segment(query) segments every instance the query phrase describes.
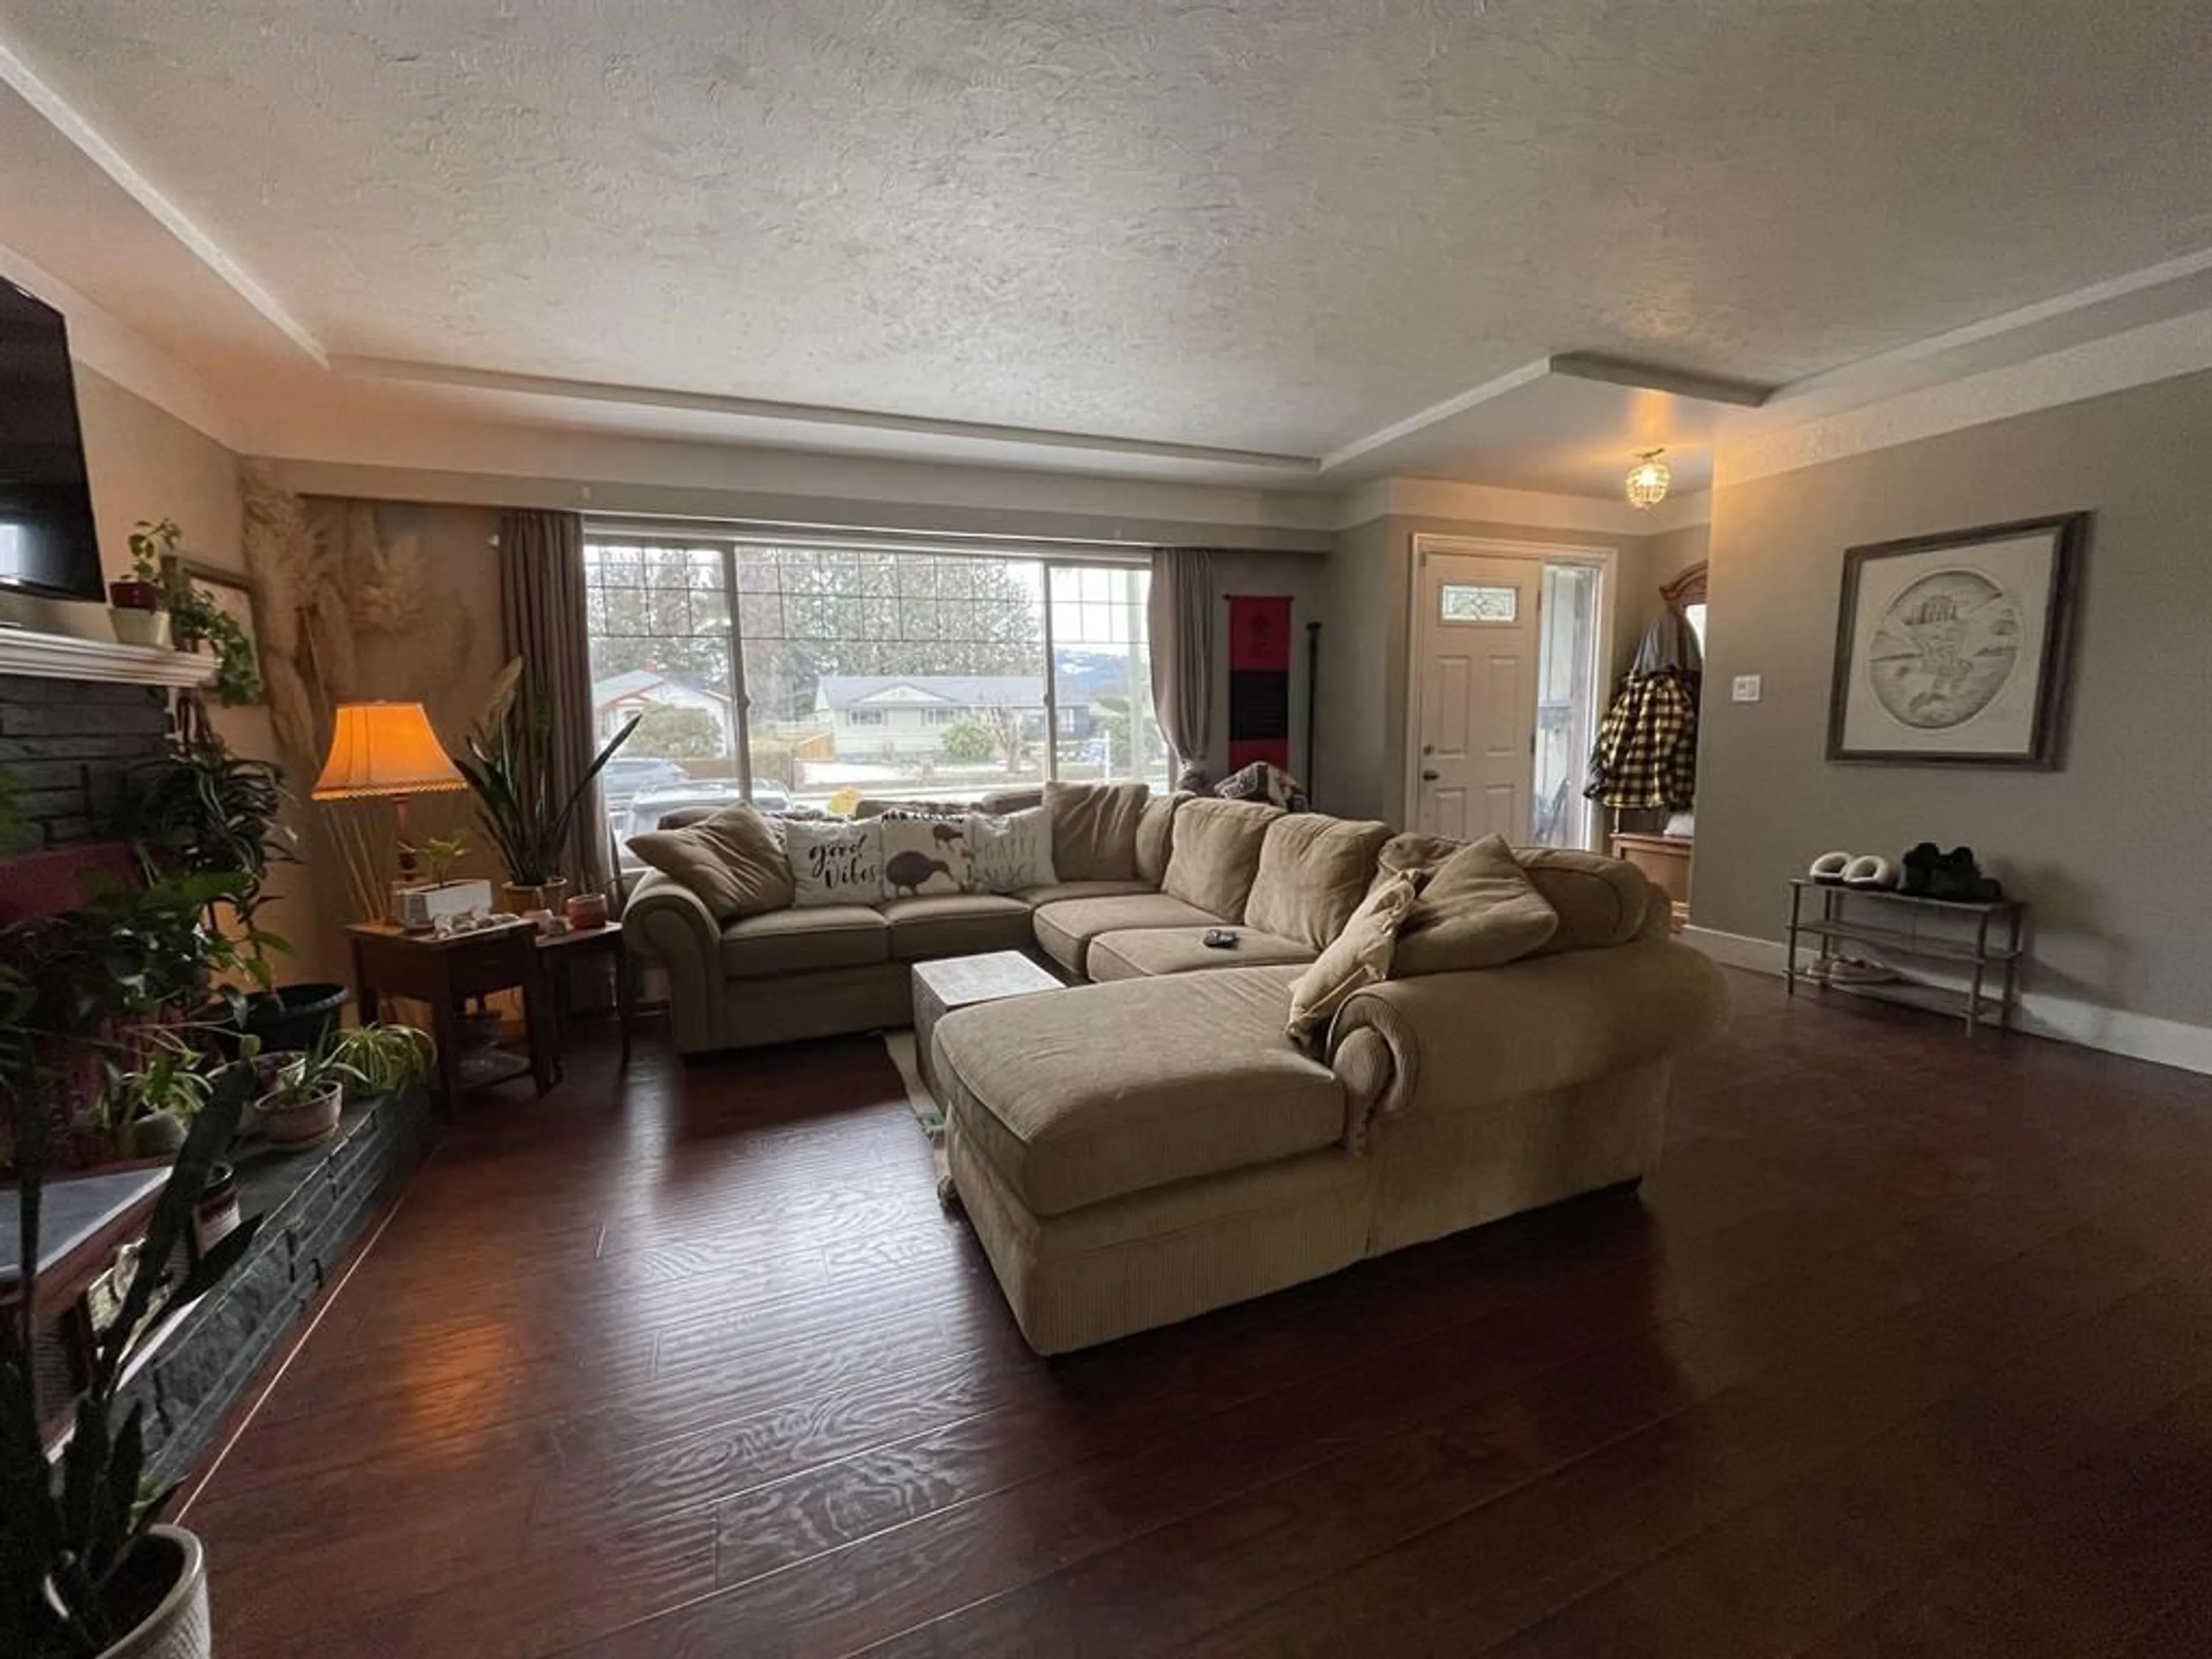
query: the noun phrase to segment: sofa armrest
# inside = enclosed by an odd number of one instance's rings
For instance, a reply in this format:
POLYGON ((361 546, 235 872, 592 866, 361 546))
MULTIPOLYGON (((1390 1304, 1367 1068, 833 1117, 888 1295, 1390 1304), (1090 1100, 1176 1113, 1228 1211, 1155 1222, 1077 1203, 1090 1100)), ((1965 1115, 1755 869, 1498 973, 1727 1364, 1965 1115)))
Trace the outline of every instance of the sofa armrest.
POLYGON ((1347 1143, 1358 1150, 1374 1119, 1408 1109, 1467 1109, 1491 1101, 1562 1088, 1676 1054, 1717 1036, 1725 1023, 1728 995, 1721 971, 1700 952, 1675 942, 1646 939, 1620 946, 1527 958, 1504 967, 1389 981, 1356 993, 1336 1015, 1330 1034, 1329 1059, 1352 1099, 1347 1143))
POLYGON ((623 912, 624 933, 664 969, 667 977, 672 1029, 679 1051, 691 1053, 716 1047, 724 987, 720 957, 720 928, 702 900, 690 890, 660 872, 650 872, 639 880, 623 912))

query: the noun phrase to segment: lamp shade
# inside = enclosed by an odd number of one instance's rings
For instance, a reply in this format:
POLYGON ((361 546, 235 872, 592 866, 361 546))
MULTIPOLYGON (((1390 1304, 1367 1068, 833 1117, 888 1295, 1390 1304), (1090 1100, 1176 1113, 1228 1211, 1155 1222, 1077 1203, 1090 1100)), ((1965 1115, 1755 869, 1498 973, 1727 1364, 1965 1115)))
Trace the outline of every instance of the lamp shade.
POLYGON ((338 706, 329 753, 311 794, 314 799, 324 800, 459 791, 467 784, 437 739, 421 703, 375 702, 338 706))

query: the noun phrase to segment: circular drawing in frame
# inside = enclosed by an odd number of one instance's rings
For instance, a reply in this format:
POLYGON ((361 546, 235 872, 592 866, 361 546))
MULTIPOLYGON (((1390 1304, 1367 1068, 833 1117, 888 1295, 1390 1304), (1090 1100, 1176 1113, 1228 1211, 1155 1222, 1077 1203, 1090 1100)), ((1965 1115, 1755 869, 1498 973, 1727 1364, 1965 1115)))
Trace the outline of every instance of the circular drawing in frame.
POLYGON ((1988 708, 2016 669, 2021 628, 2021 609, 2014 597, 1979 570, 1958 568, 1934 572, 1915 580, 1899 592, 1877 623, 1866 661, 1869 682, 1881 705, 1903 725, 1936 732, 1961 726, 1988 708))

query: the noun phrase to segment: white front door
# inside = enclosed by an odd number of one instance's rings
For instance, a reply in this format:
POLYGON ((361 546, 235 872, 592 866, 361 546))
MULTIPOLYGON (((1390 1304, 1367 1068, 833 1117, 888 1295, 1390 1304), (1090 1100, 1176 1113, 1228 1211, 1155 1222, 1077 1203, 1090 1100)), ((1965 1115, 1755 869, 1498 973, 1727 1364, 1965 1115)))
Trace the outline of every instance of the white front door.
POLYGON ((1468 841, 1498 832, 1516 844, 1530 839, 1540 636, 1538 617, 1543 565, 1537 560, 1423 552, 1419 556, 1416 673, 1420 689, 1416 748, 1416 823, 1421 832, 1468 841))

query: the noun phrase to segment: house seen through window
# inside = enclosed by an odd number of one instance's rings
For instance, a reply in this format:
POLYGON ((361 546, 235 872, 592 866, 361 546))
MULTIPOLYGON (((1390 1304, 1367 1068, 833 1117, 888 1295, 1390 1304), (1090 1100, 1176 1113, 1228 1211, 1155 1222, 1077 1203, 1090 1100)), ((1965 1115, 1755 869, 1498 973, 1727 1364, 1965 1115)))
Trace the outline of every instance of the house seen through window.
POLYGON ((962 798, 1058 779, 1169 781, 1170 762, 1152 707, 1146 616, 1150 571, 1144 564, 712 539, 660 541, 598 534, 587 538, 586 564, 595 718, 604 737, 632 714, 643 715, 636 734, 607 769, 605 794, 617 838, 652 826, 665 811, 750 798, 765 808, 830 805, 840 796, 962 798))

